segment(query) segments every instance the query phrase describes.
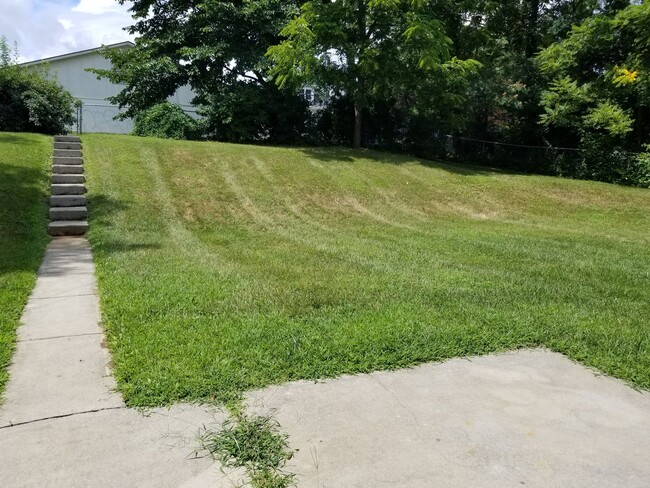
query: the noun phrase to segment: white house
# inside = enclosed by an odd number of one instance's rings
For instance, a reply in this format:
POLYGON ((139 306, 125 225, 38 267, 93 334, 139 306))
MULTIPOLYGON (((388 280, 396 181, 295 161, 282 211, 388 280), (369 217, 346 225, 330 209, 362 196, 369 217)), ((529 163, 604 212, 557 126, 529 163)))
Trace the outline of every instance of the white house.
MULTIPOLYGON (((110 103, 106 98, 118 94, 123 87, 112 83, 105 78, 97 80, 97 75, 86 71, 88 68, 105 69, 111 69, 111 62, 96 52, 101 48, 96 48, 25 63, 21 66, 38 66, 46 63, 52 76, 56 77, 61 84, 76 98, 83 102, 82 117, 82 132, 131 133, 133 126, 132 120, 117 121, 113 119, 119 112, 118 107, 110 103)), ((169 101, 178 105, 192 116, 196 117, 196 108, 190 104, 195 95, 189 87, 181 87, 169 101)), ((135 45, 129 41, 103 47, 114 49, 130 49, 135 45)))

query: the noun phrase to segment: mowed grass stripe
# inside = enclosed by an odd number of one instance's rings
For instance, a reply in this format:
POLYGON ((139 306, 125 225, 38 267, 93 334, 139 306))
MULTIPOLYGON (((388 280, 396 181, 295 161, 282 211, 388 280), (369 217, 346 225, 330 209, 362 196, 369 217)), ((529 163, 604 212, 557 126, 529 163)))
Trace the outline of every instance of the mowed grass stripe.
POLYGON ((52 137, 31 134, 0 133, 0 394, 2 393, 8 379, 8 368, 15 343, 16 332, 21 314, 36 280, 36 273, 40 265, 48 239, 47 234, 47 202, 49 166, 52 152, 52 137))
POLYGON ((158 140, 104 135, 84 136, 92 222, 90 236, 97 262, 101 300, 119 387, 130 405, 159 405, 184 400, 229 401, 248 389, 300 378, 310 379, 408 366, 427 361, 533 346, 545 346, 644 389, 650 387, 650 241, 650 191, 603 184, 496 172, 479 168, 432 163, 401 156, 341 149, 290 149, 158 140))

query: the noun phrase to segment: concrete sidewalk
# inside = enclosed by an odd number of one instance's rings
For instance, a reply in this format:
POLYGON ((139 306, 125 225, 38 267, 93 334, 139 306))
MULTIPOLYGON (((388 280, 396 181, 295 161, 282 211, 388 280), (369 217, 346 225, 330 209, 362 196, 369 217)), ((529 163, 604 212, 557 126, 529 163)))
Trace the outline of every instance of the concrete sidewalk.
MULTIPOLYGON (((295 473, 300 488, 372 488, 385 486, 409 488, 606 487, 647 488, 650 484, 650 394, 635 391, 617 380, 599 376, 559 355, 542 349, 425 365, 408 370, 352 376, 321 382, 296 382, 247 394, 249 412, 272 413, 289 437, 290 445, 296 451, 286 470, 295 473)), ((233 487, 241 481, 242 472, 226 476, 211 460, 191 458, 201 426, 219 424, 227 417, 217 410, 192 406, 179 406, 142 413, 125 408, 107 368, 109 357, 104 347, 90 247, 85 239, 64 238, 51 242, 39 274, 37 284, 25 311, 4 404, 0 409, 0 488, 36 487, 93 488, 233 487)))
POLYGON ((103 340, 92 257, 88 242, 82 238, 60 238, 51 242, 40 270, 35 288, 25 310, 18 334, 19 341, 10 372, 10 379, 0 411, 0 486, 4 488, 33 487, 116 487, 230 487, 234 485, 209 459, 192 459, 192 453, 197 447, 197 435, 202 425, 221 421, 226 416, 219 411, 195 406, 177 406, 171 409, 155 409, 144 414, 125 407, 119 394, 113 392, 114 382, 108 370, 109 356, 102 344, 103 340))
POLYGON ((322 382, 296 382, 248 394, 248 402, 254 412, 273 413, 289 437, 291 447, 298 450, 286 469, 296 475, 300 488, 359 488, 380 487, 429 488, 433 487, 484 488, 490 487, 591 488, 603 487, 646 488, 650 486, 650 394, 635 391, 617 380, 599 376, 558 354, 543 350, 533 350, 425 365, 409 370, 346 377, 322 382))

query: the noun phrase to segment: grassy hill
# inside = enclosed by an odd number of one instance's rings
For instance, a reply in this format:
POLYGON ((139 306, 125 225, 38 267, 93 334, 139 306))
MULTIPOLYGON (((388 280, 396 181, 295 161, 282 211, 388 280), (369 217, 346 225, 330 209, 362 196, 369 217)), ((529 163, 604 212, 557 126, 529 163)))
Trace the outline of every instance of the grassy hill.
POLYGON ((441 164, 367 151, 271 148, 87 134, 83 139, 90 190, 91 238, 97 264, 102 308, 120 390, 131 405, 158 405, 180 400, 228 400, 248 389, 290 380, 404 367, 426 361, 542 345, 645 389, 650 386, 650 191, 589 182, 510 174, 471 167, 441 164))
POLYGON ((48 190, 48 166, 50 162, 52 138, 40 135, 26 134, 0 133, 0 394, 4 389, 7 379, 7 371, 15 341, 16 331, 23 309, 35 282, 36 274, 42 258, 47 241, 46 226, 47 216, 46 197, 48 190))

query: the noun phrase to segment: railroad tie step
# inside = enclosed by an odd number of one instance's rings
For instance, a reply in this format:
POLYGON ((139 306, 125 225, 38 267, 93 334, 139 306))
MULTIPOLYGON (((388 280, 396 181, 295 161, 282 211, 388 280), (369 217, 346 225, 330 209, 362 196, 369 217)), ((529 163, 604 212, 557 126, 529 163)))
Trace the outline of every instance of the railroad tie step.
POLYGON ((63 220, 59 221, 51 221, 48 227, 48 231, 51 236, 77 236, 85 234, 89 227, 88 222, 84 220, 78 220, 68 221, 63 220))
POLYGON ((83 195, 54 195, 50 197, 50 207, 78 207, 87 205, 86 197, 83 195))
POLYGON ((51 184, 51 195, 82 195, 86 193, 85 184, 80 184, 75 183, 71 184, 51 184))
POLYGON ((74 142, 79 143, 81 142, 79 137, 77 136, 62 135, 58 135, 54 137, 55 144, 57 142, 74 142))
POLYGON ((66 165, 54 164, 52 167, 52 175, 83 175, 84 171, 83 165, 66 165))
POLYGON ((59 156, 55 156, 53 159, 53 165, 72 165, 76 166, 83 165, 83 160, 81 157, 59 156))
POLYGON ((81 184, 85 183, 85 178, 83 174, 59 174, 53 172, 51 179, 51 184, 81 184))
POLYGON ((51 182, 51 189, 48 232, 51 236, 82 236, 88 231, 89 225, 87 220, 88 216, 82 149, 80 138, 75 136, 55 136, 51 182))
POLYGON ((55 158, 62 157, 74 157, 81 158, 82 156, 82 151, 78 149, 73 150, 69 149, 54 149, 54 154, 53 154, 55 158))
POLYGON ((79 142, 55 142, 54 145, 54 149, 57 150, 73 150, 80 151, 82 150, 81 143, 79 142))
POLYGON ((50 208, 49 213, 50 220, 55 221, 66 221, 83 220, 87 219, 88 214, 87 207, 83 206, 76 207, 54 207, 50 208))

